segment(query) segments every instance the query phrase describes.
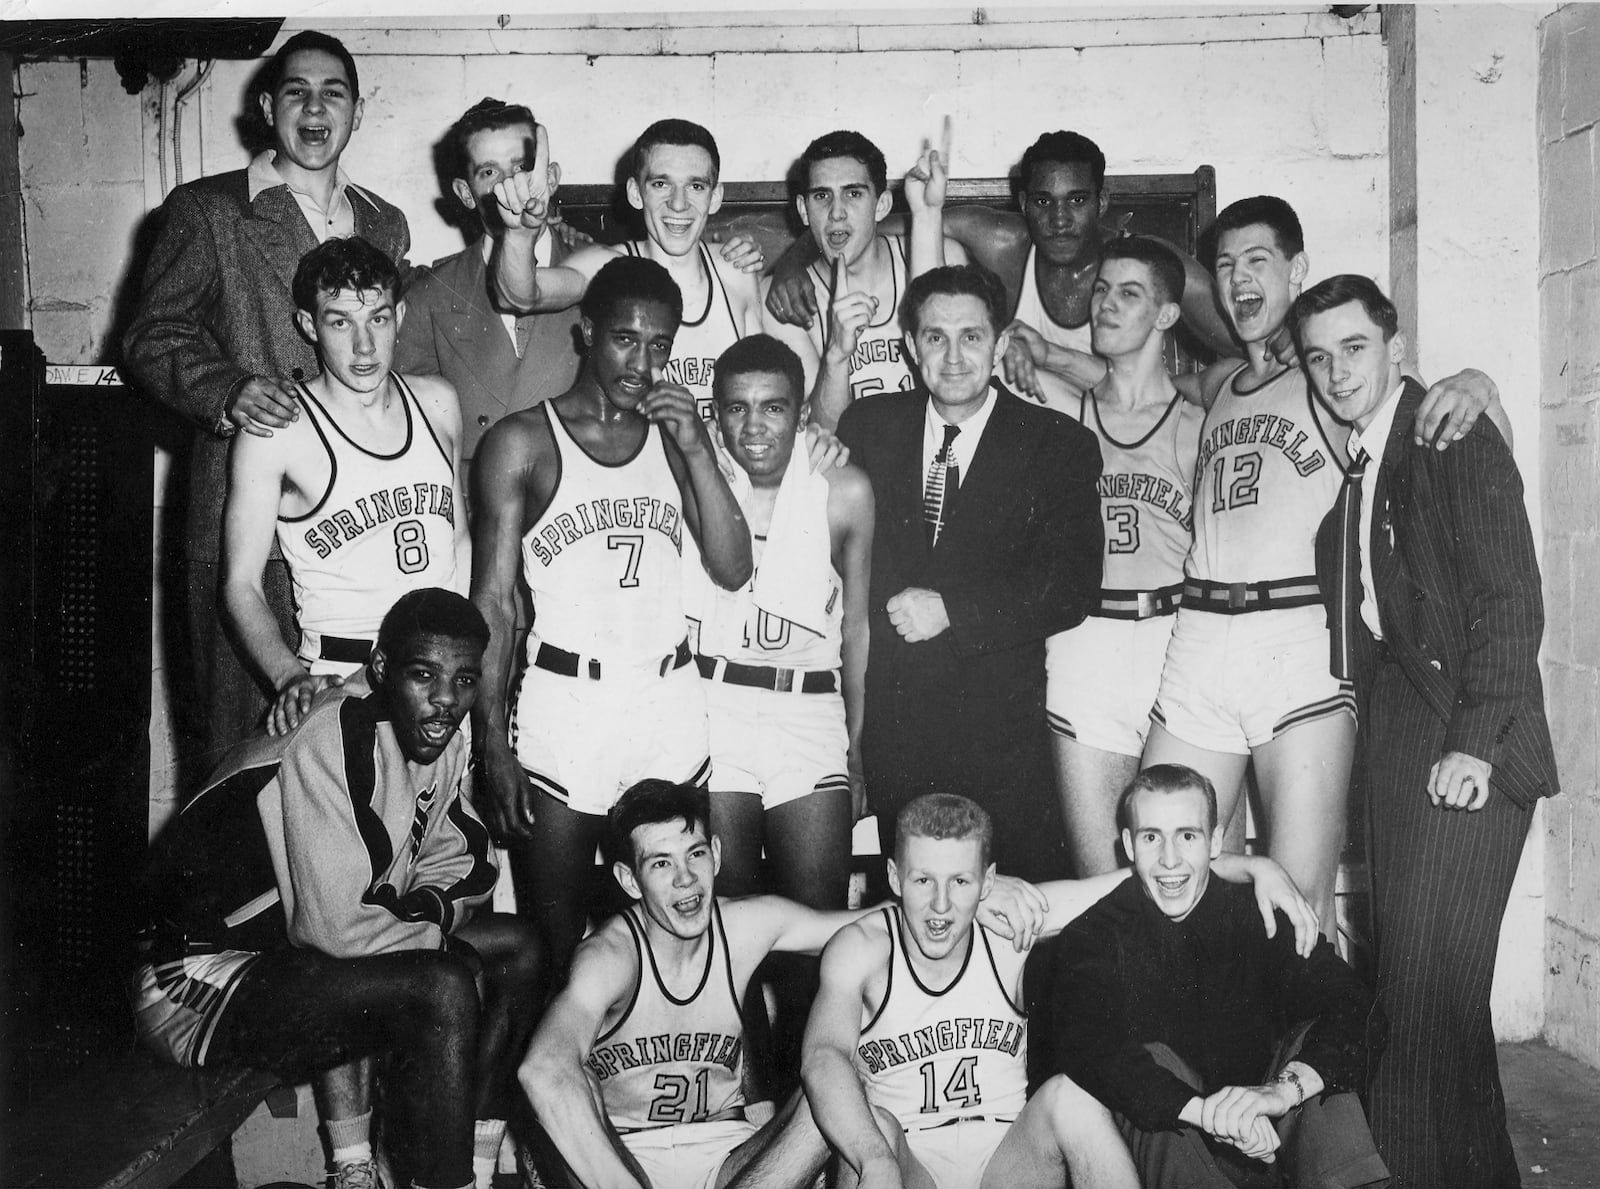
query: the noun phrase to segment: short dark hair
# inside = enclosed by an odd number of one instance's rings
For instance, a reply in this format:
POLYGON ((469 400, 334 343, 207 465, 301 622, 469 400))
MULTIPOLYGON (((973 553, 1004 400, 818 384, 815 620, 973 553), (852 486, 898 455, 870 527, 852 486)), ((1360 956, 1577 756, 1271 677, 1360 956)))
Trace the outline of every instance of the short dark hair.
POLYGON ((453 159, 452 166, 456 177, 466 179, 471 167, 468 146, 471 137, 480 132, 514 127, 523 124, 536 129, 537 122, 531 109, 523 105, 510 103, 491 97, 485 97, 466 111, 451 127, 448 134, 453 159))
POLYGON ((376 647, 394 662, 399 663, 401 650, 418 636, 437 636, 468 641, 481 650, 489 645, 490 630, 482 614, 468 599, 457 593, 439 587, 426 587, 408 591, 399 598, 385 615, 379 628, 376 647))
POLYGON ((919 327, 922 308, 934 296, 975 296, 984 303, 993 329, 998 334, 1005 325, 1008 301, 1004 285, 994 273, 977 263, 936 268, 918 276, 907 285, 899 313, 901 328, 914 337, 919 327))
POLYGON ((810 166, 819 162, 837 158, 851 158, 865 166, 876 193, 880 195, 888 188, 886 159, 880 149, 861 133, 850 130, 836 130, 813 140, 801 155, 802 170, 801 179, 808 188, 810 184, 810 166))
POLYGON ((759 333, 738 340, 717 358, 713 373, 713 398, 720 400, 728 382, 736 377, 749 374, 778 374, 788 381, 795 396, 797 407, 803 405, 806 395, 802 364, 795 352, 785 344, 771 335, 759 333))
POLYGON ((703 786, 650 778, 638 782, 625 791, 608 812, 606 832, 603 843, 606 859, 633 868, 637 857, 633 847, 632 834, 640 826, 682 820, 686 833, 699 824, 709 841, 711 835, 709 794, 703 786))
POLYGON ((1341 274, 1325 279, 1301 294, 1290 309, 1288 321, 1297 354, 1304 359, 1303 327, 1312 315, 1329 311, 1350 303, 1359 303, 1373 323, 1381 329, 1386 343, 1393 339, 1399 328, 1399 318, 1397 308, 1371 278, 1356 274, 1341 274))
POLYGON ((1105 244, 1102 253, 1102 264, 1113 259, 1127 259, 1145 264, 1149 269, 1157 299, 1162 302, 1177 303, 1181 301, 1185 288, 1186 276, 1183 264, 1175 253, 1163 244, 1149 237, 1130 235, 1112 239, 1105 244))
POLYGON ((1091 168, 1094 189, 1097 196, 1103 192, 1106 169, 1106 160, 1103 152, 1095 142, 1075 131, 1057 130, 1043 134, 1025 150, 1016 168, 1014 178, 1019 191, 1026 191, 1031 183, 1031 175, 1034 168, 1045 163, 1068 165, 1083 164, 1091 168))
POLYGON ((1135 796, 1142 792, 1169 794, 1191 789, 1201 791, 1205 796, 1207 807, 1207 832, 1215 831, 1218 821, 1218 803, 1214 785, 1204 774, 1185 765, 1170 763, 1154 765, 1141 771, 1125 788, 1119 799, 1117 810, 1117 821, 1121 829, 1132 830, 1131 805, 1135 796))
POLYGON ((639 136, 632 149, 630 175, 637 179, 650 149, 662 145, 692 146, 702 148, 709 154, 712 164, 712 183, 720 178, 720 154, 715 140, 710 131, 700 124, 681 119, 669 118, 655 121, 639 136))
POLYGON ((360 92, 358 71, 353 57, 341 41, 331 35, 315 30, 303 30, 290 37, 271 58, 261 79, 262 90, 272 96, 283 81, 290 55, 302 51, 319 51, 332 55, 340 61, 347 75, 352 98, 359 98, 360 92))
POLYGON ((991 816, 977 803, 963 796, 944 792, 921 795, 903 807, 897 816, 895 830, 895 856, 897 864, 903 861, 908 841, 912 837, 925 837, 934 839, 979 840, 981 865, 988 866, 992 849, 993 829, 991 816))
POLYGON ((1208 238, 1213 246, 1213 268, 1216 248, 1224 232, 1235 231, 1254 225, 1263 225, 1271 229, 1283 254, 1292 257, 1304 251, 1304 236, 1301 222, 1291 205, 1283 198, 1267 195, 1258 195, 1235 201, 1217 215, 1208 238))
POLYGON ((580 304, 581 315, 597 326, 606 320, 620 303, 629 300, 652 301, 666 305, 671 311, 675 325, 682 322, 682 291, 664 267, 652 260, 640 257, 621 256, 610 261, 599 270, 589 284, 580 304))
POLYGON ((305 253, 299 263, 291 287, 292 297, 297 308, 315 317, 319 294, 348 290, 363 292, 376 289, 385 291, 392 301, 399 298, 399 275, 397 267, 388 256, 364 238, 353 236, 348 238, 330 238, 305 253))

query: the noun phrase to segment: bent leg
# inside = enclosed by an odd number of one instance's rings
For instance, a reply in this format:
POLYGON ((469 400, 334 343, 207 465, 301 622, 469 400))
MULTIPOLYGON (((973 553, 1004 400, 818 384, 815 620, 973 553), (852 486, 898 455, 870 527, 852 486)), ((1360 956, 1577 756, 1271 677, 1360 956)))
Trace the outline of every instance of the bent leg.
POLYGON ((1278 1155, 1285 1162, 1290 1184, 1306 1189, 1355 1189, 1388 1181, 1389 1173, 1378 1153, 1368 1122, 1357 1095, 1349 1092, 1315 1096, 1277 1122, 1277 1128, 1283 1142, 1278 1155))
POLYGON ((719 1171, 716 1181, 717 1189, 801 1189, 812 1184, 822 1172, 829 1156, 829 1148, 814 1121, 803 1093, 796 1091, 782 1106, 771 1119, 730 1153, 719 1171))
POLYGON ((1119 866, 1118 847, 1117 805, 1122 791, 1139 771, 1139 757, 1101 750, 1055 732, 1052 736, 1056 774, 1074 877, 1080 879, 1113 871, 1119 866))
POLYGON ((544 931, 551 985, 558 987, 564 983, 573 954, 584 932, 595 898, 595 850, 605 830, 606 817, 577 812, 547 793, 538 795, 532 839, 516 842, 510 853, 520 911, 531 914, 544 931))
POLYGON ((1068 1173, 1074 1189, 1138 1189, 1139 1181, 1132 1158, 1112 1116, 1104 1106, 1061 1073, 1048 1079, 1026 1104, 992 1157, 982 1179, 982 1189, 1051 1189, 1064 1183, 1068 1173))
POLYGON ((247 974, 217 1026, 210 1059, 263 1067, 295 1081, 359 1055, 388 1052, 399 1122, 392 1132, 406 1150, 407 1166, 418 1186, 463 1186, 472 1176, 471 1060, 477 1043, 478 1009, 476 987, 464 961, 441 951, 408 951, 354 959, 335 959, 311 950, 289 948, 265 954, 247 974))
POLYGON ((764 814, 759 793, 713 790, 710 794, 712 832, 720 839, 721 861, 716 884, 718 893, 730 897, 753 895, 763 890, 762 865, 764 814))
POLYGON ((475 1117, 479 1119, 504 1119, 517 1097, 516 1072, 545 999, 547 966, 535 925, 508 914, 486 913, 456 930, 454 935, 472 946, 484 963, 478 978, 482 1006, 475 1059, 476 1080, 475 1117))
MULTIPOLYGON (((902 1189, 939 1189, 929 1172, 910 1150, 904 1129, 894 1115, 882 1107, 872 1107, 874 1120, 893 1154, 900 1172, 902 1189)), ((860 1182, 859 1174, 841 1159, 838 1158, 834 1189, 856 1189, 860 1182)))
POLYGON ((1267 854, 1282 865, 1318 912, 1324 934, 1333 940, 1337 930, 1333 892, 1346 832, 1349 780, 1357 725, 1349 714, 1340 713, 1296 726, 1255 748, 1253 754, 1261 794, 1267 854))

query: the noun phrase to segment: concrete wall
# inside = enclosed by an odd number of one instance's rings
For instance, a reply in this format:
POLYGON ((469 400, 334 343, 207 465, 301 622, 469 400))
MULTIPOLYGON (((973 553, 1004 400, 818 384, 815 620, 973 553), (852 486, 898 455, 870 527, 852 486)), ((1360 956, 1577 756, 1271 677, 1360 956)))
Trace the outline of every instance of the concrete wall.
POLYGON ((1600 5, 1567 5, 1542 22, 1539 56, 1538 147, 1540 161, 1541 247, 1539 262, 1545 576, 1548 619, 1546 666, 1551 722, 1565 795, 1547 806, 1546 1037, 1551 1043, 1600 1066, 1600 763, 1600 619, 1594 612, 1595 585, 1600 579, 1600 260, 1597 256, 1596 211, 1600 206, 1600 151, 1595 138, 1600 115, 1600 5))

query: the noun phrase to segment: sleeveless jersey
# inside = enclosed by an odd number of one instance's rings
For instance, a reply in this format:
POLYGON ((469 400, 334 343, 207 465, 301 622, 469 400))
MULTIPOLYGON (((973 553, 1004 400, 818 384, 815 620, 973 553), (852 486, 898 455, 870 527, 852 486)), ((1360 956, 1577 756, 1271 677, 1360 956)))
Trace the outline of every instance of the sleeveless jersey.
MULTIPOLYGON (((842 579, 830 564, 829 573, 831 590, 824 634, 819 635, 806 628, 751 604, 744 632, 744 646, 732 651, 724 658, 734 663, 812 671, 834 670, 840 667, 842 652, 842 579)), ((753 536, 752 549, 755 566, 758 570, 766 548, 765 536, 753 536)), ((746 589, 753 587, 753 575, 746 589)))
POLYGON ((668 463, 660 429, 649 426, 635 455, 615 465, 595 461, 573 438, 550 401, 542 405, 559 461, 557 486, 546 509, 522 539, 523 568, 536 615, 528 646, 530 664, 540 641, 602 661, 627 664, 655 661, 671 653, 685 636, 681 584, 683 529, 680 492, 668 463))
MULTIPOLYGON (((916 386, 916 376, 910 361, 904 354, 904 340, 898 316, 907 281, 907 267, 903 242, 898 236, 883 236, 889 247, 892 277, 892 301, 879 310, 880 318, 864 327, 851 358, 849 386, 852 400, 875 393, 910 390, 916 386)), ((829 266, 819 261, 812 264, 807 272, 819 313, 807 333, 820 358, 824 350, 822 336, 825 331, 829 299, 829 266)))
POLYGON ((1186 570, 1189 577, 1225 583, 1315 578, 1314 547, 1318 526, 1333 504, 1343 480, 1342 469, 1323 435, 1303 373, 1297 368, 1286 369, 1254 391, 1242 394, 1236 387, 1246 369, 1243 364, 1223 385, 1204 422, 1195 478, 1195 538, 1186 570))
POLYGON ((884 1000, 862 1030, 855 1058, 872 1104, 890 1110, 909 1131, 937 1126, 959 1117, 1015 1118, 1026 1102, 1026 1017, 1013 1003, 1000 977, 986 930, 975 924, 961 971, 944 991, 933 991, 921 984, 904 951, 916 942, 906 940, 898 907, 883 908, 891 943, 890 969, 884 1000))
POLYGON ((744 1055, 742 1026, 720 907, 714 904, 704 972, 688 999, 676 999, 663 983, 647 936, 632 907, 621 914, 633 937, 639 960, 639 977, 632 1000, 620 1021, 598 1038, 586 1063, 599 1082, 608 1118, 620 1132, 742 1117, 744 1055))
MULTIPOLYGON (((708 290, 704 307, 696 315, 686 308, 674 340, 672 351, 661 379, 684 386, 694 396, 701 418, 708 422, 714 420, 712 385, 715 361, 731 345, 743 337, 733 313, 730 301, 709 249, 703 243, 697 246, 701 263, 708 280, 708 290)), ((623 244, 628 256, 642 256, 641 252, 633 242, 623 244)))
POLYGON ((1090 394, 1081 398, 1080 422, 1094 431, 1100 442, 1104 469, 1098 485, 1105 533, 1103 587, 1108 590, 1153 591, 1181 582, 1193 538, 1192 475, 1184 473, 1179 461, 1178 434, 1182 429, 1181 394, 1175 393, 1162 416, 1139 441, 1124 443, 1110 436, 1101 420, 1097 402, 1090 394))
POLYGON ((458 572, 455 529, 457 514, 452 463, 416 398, 399 374, 392 374, 408 424, 404 445, 393 454, 377 455, 354 442, 305 384, 300 384, 301 405, 329 456, 332 471, 327 488, 314 508, 300 516, 278 518, 278 545, 290 569, 305 661, 317 659, 320 635, 374 639, 382 618, 400 595, 418 587, 440 586, 465 594, 470 574, 458 572))
POLYGON ((1035 269, 1037 248, 1030 247, 1024 270, 1017 309, 1015 317, 1034 328, 1050 343, 1086 353, 1092 353, 1091 326, 1087 319, 1081 326, 1071 327, 1055 322, 1046 311, 1037 289, 1035 269))

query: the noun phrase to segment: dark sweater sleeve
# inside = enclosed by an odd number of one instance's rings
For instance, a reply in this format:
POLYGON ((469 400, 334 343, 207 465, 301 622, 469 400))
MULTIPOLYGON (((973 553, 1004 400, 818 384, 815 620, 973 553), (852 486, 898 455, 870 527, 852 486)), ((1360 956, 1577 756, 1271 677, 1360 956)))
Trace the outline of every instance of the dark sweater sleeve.
POLYGON ((1122 940, 1137 925, 1132 915, 1118 909, 1115 892, 1068 927, 1055 942, 1052 985, 1052 1011, 1055 1028, 1055 1050, 1061 1071, 1107 1106, 1144 1131, 1180 1129, 1179 1111, 1197 1092, 1155 1061, 1140 1042, 1130 1037, 1123 1007, 1126 997, 1120 969, 1122 940))
POLYGON ((1359 1092, 1365 1088, 1372 1063, 1381 1053, 1388 1029, 1385 1015, 1361 979, 1323 937, 1309 958, 1302 959, 1294 952, 1293 929, 1280 912, 1277 934, 1271 943, 1278 962, 1277 981, 1286 1021, 1295 1026, 1312 1021, 1296 1058, 1321 1075, 1327 1093, 1346 1091, 1359 1092))

